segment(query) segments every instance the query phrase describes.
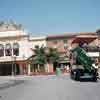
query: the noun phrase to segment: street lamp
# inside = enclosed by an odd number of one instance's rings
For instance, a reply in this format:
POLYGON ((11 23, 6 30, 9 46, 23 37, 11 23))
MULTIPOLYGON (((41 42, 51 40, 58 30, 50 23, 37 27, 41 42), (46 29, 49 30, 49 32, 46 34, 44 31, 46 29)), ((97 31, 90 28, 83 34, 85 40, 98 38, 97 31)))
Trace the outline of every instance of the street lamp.
POLYGON ((14 67, 15 71, 14 69, 14 75, 16 75, 16 55, 14 55, 14 67))
POLYGON ((15 62, 16 58, 16 55, 13 55, 12 58, 12 76, 16 75, 16 66, 15 62))
POLYGON ((11 57, 12 59, 12 70, 11 75, 14 76, 14 72, 13 63, 13 56, 11 57))

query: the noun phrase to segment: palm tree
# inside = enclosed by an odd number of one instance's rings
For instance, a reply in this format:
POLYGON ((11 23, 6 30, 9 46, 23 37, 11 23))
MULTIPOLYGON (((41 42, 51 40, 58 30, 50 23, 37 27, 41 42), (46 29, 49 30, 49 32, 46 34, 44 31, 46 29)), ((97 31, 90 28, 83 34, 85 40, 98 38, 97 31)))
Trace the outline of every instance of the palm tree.
POLYGON ((59 58, 59 52, 58 54, 57 49, 52 48, 48 48, 49 50, 48 54, 47 55, 47 62, 52 62, 53 63, 58 62, 59 58))
POLYGON ((56 49, 50 48, 46 48, 42 46, 40 47, 38 46, 37 45, 33 51, 35 54, 33 58, 32 57, 32 62, 37 65, 38 70, 39 72, 40 66, 40 65, 44 65, 50 63, 58 63, 59 58, 59 54, 56 49), (49 52, 46 52, 47 51, 49 52))
POLYGON ((37 45, 33 51, 35 54, 32 60, 33 63, 37 65, 37 70, 40 71, 40 66, 45 64, 46 62, 45 49, 44 47, 40 47, 39 49, 39 45, 38 47, 37 45))
POLYGON ((46 54, 47 64, 48 67, 48 64, 54 64, 52 65, 54 69, 55 71, 57 66, 58 68, 58 62, 60 57, 58 51, 57 53, 57 49, 52 48, 48 48, 48 53, 46 54))

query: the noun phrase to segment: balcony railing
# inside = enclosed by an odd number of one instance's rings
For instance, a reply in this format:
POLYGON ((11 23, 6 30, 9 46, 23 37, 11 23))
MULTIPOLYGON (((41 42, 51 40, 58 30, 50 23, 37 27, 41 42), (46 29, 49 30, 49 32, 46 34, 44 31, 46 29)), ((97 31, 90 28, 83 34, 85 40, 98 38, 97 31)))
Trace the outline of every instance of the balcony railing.
MULTIPOLYGON (((0 62, 9 62, 13 61, 12 56, 2 56, 4 57, 0 57, 0 62)), ((29 57, 23 57, 25 58, 16 56, 16 61, 21 61, 29 59, 27 58, 29 57)))
POLYGON ((99 47, 95 47, 89 46, 91 47, 84 47, 83 49, 87 52, 99 52, 100 50, 100 48, 99 47))

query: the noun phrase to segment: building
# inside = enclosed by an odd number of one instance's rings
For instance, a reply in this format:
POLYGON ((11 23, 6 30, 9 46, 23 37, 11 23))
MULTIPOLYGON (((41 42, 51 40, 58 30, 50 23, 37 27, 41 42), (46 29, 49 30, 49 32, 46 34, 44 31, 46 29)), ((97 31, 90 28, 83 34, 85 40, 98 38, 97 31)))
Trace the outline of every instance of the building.
MULTIPOLYGON (((41 47, 46 47, 47 46, 46 41, 46 36, 36 37, 34 37, 30 36, 28 41, 30 49, 31 48, 34 52, 34 48, 35 50, 38 45, 39 49, 41 47)), ((32 59, 30 58, 35 59, 35 54, 34 54, 28 59, 29 61, 30 65, 30 69, 31 69, 29 73, 30 75, 35 74, 42 73, 40 72, 44 73, 46 70, 45 71, 46 67, 45 65, 41 65, 39 68, 37 65, 35 62, 36 61, 31 60, 32 59), (32 63, 30 63, 30 61, 32 61, 32 63)))
POLYGON ((55 72, 56 71, 56 67, 58 66, 63 70, 65 67, 70 66, 69 51, 71 47, 71 44, 76 35, 68 34, 67 33, 63 35, 52 35, 47 37, 47 47, 50 48, 56 48, 60 55, 60 57, 59 64, 57 65, 53 64, 53 71, 55 72))
POLYGON ((27 48, 25 46, 27 43, 27 35, 28 37, 27 33, 26 33, 22 31, 4 31, 0 32, 0 75, 7 75, 14 74, 14 73, 16 69, 16 74, 20 74, 21 72, 21 67, 18 66, 22 66, 22 62, 21 64, 22 61, 27 59, 29 56, 28 54, 27 56, 27 48), (15 66, 15 62, 16 60, 16 64, 15 66))
MULTIPOLYGON (((84 46, 84 48, 86 51, 87 55, 91 57, 93 59, 97 61, 95 62, 98 62, 99 54, 99 50, 98 46, 99 44, 98 37, 94 31, 94 33, 92 32, 83 32, 85 33, 80 32, 82 33, 77 33, 73 35, 69 33, 61 35, 56 35, 48 36, 47 39, 47 46, 50 48, 56 48, 58 51, 60 55, 59 65, 58 66, 63 69, 67 66, 70 66, 70 50, 73 49, 74 45, 77 45, 84 46)), ((55 71, 57 66, 58 65, 53 65, 53 71, 55 71)))
POLYGON ((16 28, 16 27, 11 24, 7 24, 7 25, 5 24, 4 26, 4 24, 0 26, 0 75, 15 75, 26 74, 30 75, 33 70, 31 70, 32 68, 30 67, 32 67, 28 59, 33 55, 34 55, 33 51, 32 50, 37 44, 39 47, 43 45, 46 46, 46 38, 44 37, 30 37, 28 33, 21 29, 16 28))
POLYGON ((99 53, 100 48, 99 44, 100 40, 98 40, 98 37, 95 32, 81 33, 72 34, 68 33, 60 35, 51 35, 46 37, 46 36, 37 37, 35 36, 31 36, 25 31, 21 28, 21 25, 17 25, 14 23, 0 23, 0 75, 20 75, 22 74, 31 75, 35 73, 37 73, 37 67, 34 61, 31 64, 30 59, 35 56, 33 51, 35 48, 37 46, 42 47, 40 46, 51 48, 56 48, 60 55, 59 63, 58 64, 52 63, 46 64, 40 67, 40 71, 42 72, 51 73, 56 71, 56 67, 60 67, 62 70, 69 68, 70 64, 70 51, 75 45, 79 45, 83 47, 86 51, 88 55, 89 56, 96 60, 96 62, 99 62, 100 52, 99 53))

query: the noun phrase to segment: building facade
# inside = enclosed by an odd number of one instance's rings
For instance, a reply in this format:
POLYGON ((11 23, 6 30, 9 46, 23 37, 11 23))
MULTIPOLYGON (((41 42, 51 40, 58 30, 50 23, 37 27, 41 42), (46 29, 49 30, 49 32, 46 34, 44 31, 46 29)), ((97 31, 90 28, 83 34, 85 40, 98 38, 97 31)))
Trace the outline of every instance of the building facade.
POLYGON ((53 71, 55 72, 56 71, 56 67, 60 67, 62 70, 63 71, 65 69, 69 68, 70 64, 70 59, 69 59, 71 44, 72 42, 75 37, 75 35, 68 34, 70 35, 66 34, 64 35, 58 35, 48 36, 47 39, 47 44, 48 48, 56 48, 58 52, 60 55, 60 57, 58 65, 53 64, 53 71))
POLYGON ((99 46, 100 41, 97 36, 96 33, 77 33, 73 35, 68 33, 61 35, 55 35, 45 36, 39 37, 31 36, 25 31, 19 28, 20 27, 12 24, 8 25, 7 24, 3 24, 1 25, 0 26, 0 75, 20 75, 22 74, 31 75, 35 73, 37 73, 37 67, 35 63, 35 62, 30 63, 30 58, 35 55, 34 54, 33 50, 34 50, 36 46, 50 48, 56 48, 60 56, 60 57, 59 61, 57 65, 53 63, 49 63, 41 66, 39 70, 40 70, 40 72, 52 73, 55 72, 57 67, 60 67, 62 71, 67 70, 69 69, 70 65, 70 51, 75 45, 79 45, 83 47, 86 51, 88 55, 98 62, 99 62, 100 54, 99 49, 100 51, 100 44, 99 46))
MULTIPOLYGON (((100 51, 99 53, 99 49, 98 45, 99 47, 99 42, 97 34, 95 33, 89 32, 91 33, 86 32, 88 33, 77 33, 73 35, 71 34, 67 35, 69 34, 61 35, 56 35, 48 36, 47 39, 47 46, 50 48, 57 48, 58 51, 60 55, 59 65, 58 66, 62 69, 70 69, 67 67, 70 67, 70 50, 74 48, 74 46, 78 45, 82 47, 84 49, 85 49, 86 52, 88 56, 89 56, 93 59, 98 63, 99 61, 98 62, 100 55, 99 56, 100 51)), ((55 71, 57 66, 53 65, 53 71, 55 71)))
POLYGON ((7 75, 18 74, 16 75, 23 74, 31 74, 32 71, 33 73, 32 66, 34 70, 35 70, 33 65, 31 64, 30 63, 28 60, 32 55, 34 55, 33 51, 31 50, 33 49, 38 45, 39 47, 44 46, 45 48, 46 44, 46 37, 30 37, 26 32, 22 31, 7 31, 3 32, 0 32, 0 75, 7 75))

